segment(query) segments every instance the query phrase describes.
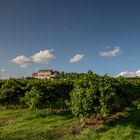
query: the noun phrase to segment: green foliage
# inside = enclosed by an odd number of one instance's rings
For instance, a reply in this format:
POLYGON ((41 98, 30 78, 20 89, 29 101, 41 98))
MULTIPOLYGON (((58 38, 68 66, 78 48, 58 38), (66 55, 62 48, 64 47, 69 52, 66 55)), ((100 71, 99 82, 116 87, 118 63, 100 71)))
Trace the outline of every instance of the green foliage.
POLYGON ((140 98, 140 91, 139 93, 140 87, 137 85, 140 85, 140 80, 136 82, 128 80, 128 79, 121 78, 115 79, 117 78, 112 78, 106 75, 101 77, 97 75, 90 73, 86 74, 82 79, 75 82, 74 88, 70 95, 71 95, 71 99, 69 103, 70 108, 72 112, 75 116, 81 116, 85 117, 93 115, 97 116, 98 112, 102 117, 104 117, 108 116, 111 112, 119 110, 123 110, 126 106, 131 106, 133 100, 137 98, 140 98))
POLYGON ((113 103, 114 103, 117 101, 113 99, 115 98, 116 100, 115 96, 116 98, 116 91, 114 79, 108 77, 104 77, 100 80, 99 84, 99 88, 98 86, 100 94, 98 98, 100 103, 100 111, 99 111, 103 117, 105 117, 112 111, 113 107, 113 103))
POLYGON ((53 81, 45 80, 34 80, 28 81, 28 89, 29 89, 26 93, 24 97, 21 98, 21 102, 25 103, 25 104, 31 108, 51 108, 49 109, 56 108, 61 108, 66 107, 64 100, 69 99, 69 94, 72 89, 73 84, 72 83, 72 82, 66 80, 62 80, 58 79, 60 80, 51 80, 53 81))
POLYGON ((99 93, 98 91, 97 84, 96 82, 91 80, 86 77, 81 80, 76 82, 74 86, 75 86, 75 87, 71 93, 71 97, 70 108, 72 112, 75 116, 88 116, 92 114, 92 115, 96 115, 97 113, 97 111, 99 106, 98 97, 98 93, 99 93))
POLYGON ((20 97, 24 96, 24 93, 26 89, 25 87, 25 83, 24 85, 21 81, 15 79, 11 79, 6 81, 5 81, 3 85, 1 86, 0 93, 0 104, 3 105, 9 106, 10 105, 15 105, 20 104, 19 99, 20 97))
POLYGON ((38 108, 43 105, 43 101, 42 103, 43 99, 42 92, 37 89, 38 88, 32 87, 32 89, 28 92, 26 92, 25 96, 21 98, 21 102, 23 102, 32 109, 38 108))
POLYGON ((70 104, 72 112, 75 116, 86 116, 95 115, 95 116, 99 113, 104 117, 108 115, 112 109, 113 106, 112 106, 114 99, 115 94, 116 96, 116 91, 115 86, 114 79, 107 77, 98 77, 94 75, 89 77, 89 75, 82 79, 84 80, 77 81, 73 90, 71 94, 71 104, 70 104))
MULTIPOLYGON (((140 79, 136 78, 123 78, 121 77, 117 78, 113 78, 106 75, 102 76, 96 75, 90 69, 87 74, 79 73, 81 74, 75 73, 61 73, 61 76, 57 79, 49 80, 31 79, 33 78, 22 79, 18 79, 0 80, 0 105, 7 106, 20 106, 25 105, 30 108, 34 109, 38 108, 61 109, 70 109, 72 113, 76 116, 88 117, 92 115, 97 116, 95 115, 99 114, 103 117, 107 116, 111 113, 115 111, 121 110, 132 105, 132 101, 136 99, 140 99, 140 79)), ((138 107, 139 109, 139 104, 138 107)))

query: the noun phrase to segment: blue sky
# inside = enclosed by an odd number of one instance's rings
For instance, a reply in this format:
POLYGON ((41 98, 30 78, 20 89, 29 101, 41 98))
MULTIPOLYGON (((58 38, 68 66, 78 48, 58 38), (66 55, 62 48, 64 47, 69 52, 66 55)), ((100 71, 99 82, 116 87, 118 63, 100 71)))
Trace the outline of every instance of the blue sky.
POLYGON ((11 0, 0 0, 0 77, 10 74, 17 76, 22 76, 31 75, 32 72, 41 69, 49 68, 56 70, 70 72, 87 72, 89 68, 98 74, 103 74, 107 73, 111 75, 115 75, 125 71, 134 72, 140 69, 140 59, 139 55, 140 51, 140 11, 140 0, 11 0))

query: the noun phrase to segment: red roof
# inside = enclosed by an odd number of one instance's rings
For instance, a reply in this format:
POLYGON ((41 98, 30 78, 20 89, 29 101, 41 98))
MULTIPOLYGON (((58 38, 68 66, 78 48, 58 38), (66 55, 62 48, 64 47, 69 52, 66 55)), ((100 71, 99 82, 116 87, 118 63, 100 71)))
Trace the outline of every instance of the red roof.
POLYGON ((33 72, 32 75, 33 76, 37 76, 39 74, 37 72, 33 72))

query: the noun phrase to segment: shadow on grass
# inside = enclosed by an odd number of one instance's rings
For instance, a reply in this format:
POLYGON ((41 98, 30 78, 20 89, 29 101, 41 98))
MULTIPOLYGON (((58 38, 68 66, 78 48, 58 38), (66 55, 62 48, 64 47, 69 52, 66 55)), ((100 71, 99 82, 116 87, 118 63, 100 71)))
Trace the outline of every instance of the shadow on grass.
POLYGON ((140 128, 140 110, 132 110, 134 111, 129 111, 127 115, 125 116, 120 116, 117 118, 113 120, 108 124, 111 126, 113 126, 117 124, 125 126, 128 125, 132 125, 132 126, 140 128))
MULTIPOLYGON (((110 118, 106 121, 105 120, 105 125, 108 127, 104 127, 98 130, 100 132, 104 132, 108 130, 112 127, 114 127, 118 125, 125 127, 130 126, 132 126, 135 130, 135 128, 138 129, 136 128, 140 129, 140 110, 135 110, 137 109, 130 111, 125 114, 125 113, 116 114, 114 117, 110 118)), ((137 134, 138 132, 140 136, 140 134, 138 131, 137 134)))
POLYGON ((49 116, 59 116, 67 118, 65 119, 70 119, 74 117, 71 113, 70 111, 63 111, 55 112, 57 111, 54 111, 50 112, 46 115, 49 116))

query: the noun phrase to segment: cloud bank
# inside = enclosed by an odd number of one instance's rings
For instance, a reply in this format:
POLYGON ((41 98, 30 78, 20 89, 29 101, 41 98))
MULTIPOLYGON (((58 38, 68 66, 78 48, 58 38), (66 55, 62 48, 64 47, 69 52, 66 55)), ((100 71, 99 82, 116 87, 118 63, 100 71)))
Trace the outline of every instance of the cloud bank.
POLYGON ((78 54, 76 55, 72 58, 70 59, 70 63, 74 63, 78 62, 84 58, 84 55, 82 54, 78 54))
POLYGON ((126 72, 122 72, 119 74, 115 76, 117 77, 121 76, 124 77, 140 77, 140 70, 134 72, 124 71, 126 72))
POLYGON ((1 68, 0 71, 0 79, 5 79, 9 78, 10 75, 7 73, 6 69, 1 68))
POLYGON ((121 54, 121 50, 120 47, 115 47, 114 49, 107 51, 105 51, 99 52, 99 55, 103 57, 115 57, 121 54))

